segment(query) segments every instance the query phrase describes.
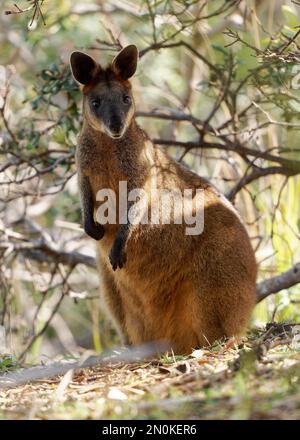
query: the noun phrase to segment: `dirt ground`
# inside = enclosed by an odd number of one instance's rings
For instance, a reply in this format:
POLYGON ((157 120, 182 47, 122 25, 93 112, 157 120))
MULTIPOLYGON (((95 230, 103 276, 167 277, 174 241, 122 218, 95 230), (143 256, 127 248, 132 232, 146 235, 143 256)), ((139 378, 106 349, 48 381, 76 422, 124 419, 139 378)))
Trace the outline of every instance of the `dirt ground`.
POLYGON ((64 376, 38 381, 7 390, 0 390, 0 418, 5 419, 203 419, 300 419, 300 324, 268 324, 266 329, 252 331, 241 344, 231 346, 227 342, 216 344, 208 349, 196 350, 190 356, 180 357, 170 354, 143 363, 125 364, 77 370, 73 375, 69 372, 64 376))

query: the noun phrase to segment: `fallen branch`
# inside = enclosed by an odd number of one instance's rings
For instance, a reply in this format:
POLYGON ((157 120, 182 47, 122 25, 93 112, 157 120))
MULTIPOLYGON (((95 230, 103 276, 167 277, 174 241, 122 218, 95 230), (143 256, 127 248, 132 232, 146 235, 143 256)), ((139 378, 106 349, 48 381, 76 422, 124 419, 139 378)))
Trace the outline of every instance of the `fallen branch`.
POLYGON ((121 348, 123 347, 117 347, 100 355, 94 355, 77 360, 53 362, 45 366, 39 366, 23 369, 3 375, 0 375, 0 390, 12 388, 26 383, 66 374, 69 370, 76 370, 86 368, 90 368, 94 366, 104 366, 122 363, 128 364, 138 362, 144 361, 149 358, 166 352, 170 347, 169 343, 165 341, 157 341, 143 344, 139 346, 121 348))

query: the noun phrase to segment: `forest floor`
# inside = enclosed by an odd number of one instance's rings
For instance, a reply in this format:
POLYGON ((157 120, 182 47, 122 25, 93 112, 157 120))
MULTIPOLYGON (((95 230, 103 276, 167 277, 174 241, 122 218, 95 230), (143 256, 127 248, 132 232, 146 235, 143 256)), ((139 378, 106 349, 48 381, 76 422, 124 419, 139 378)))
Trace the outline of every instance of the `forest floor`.
POLYGON ((244 419, 300 419, 300 324, 268 324, 266 329, 253 331, 244 340, 240 345, 231 347, 225 344, 216 344, 208 349, 195 350, 190 357, 165 356, 147 362, 130 364, 122 364, 78 370, 72 375, 38 381, 6 390, 0 390, 0 418, 5 419, 244 419))

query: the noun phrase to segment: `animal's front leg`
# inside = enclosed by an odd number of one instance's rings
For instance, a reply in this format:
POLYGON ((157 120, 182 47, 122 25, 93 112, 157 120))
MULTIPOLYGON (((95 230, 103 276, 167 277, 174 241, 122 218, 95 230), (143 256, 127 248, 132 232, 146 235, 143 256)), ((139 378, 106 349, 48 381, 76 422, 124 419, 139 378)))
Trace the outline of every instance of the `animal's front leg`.
MULTIPOLYGON (((134 204, 132 200, 127 202, 125 211, 119 213, 123 221, 119 224, 119 228, 111 249, 109 256, 110 262, 114 271, 118 268, 122 269, 125 264, 127 259, 125 250, 127 241, 132 227, 128 217, 130 211, 134 204), (126 216, 124 220, 124 215, 126 216)), ((132 189, 134 189, 136 185, 129 178, 127 185, 127 191, 126 196, 128 201, 128 195, 132 189)))
POLYGON ((96 222, 90 217, 89 218, 84 220, 84 230, 88 236, 89 235, 92 238, 98 241, 102 239, 105 233, 105 229, 104 229, 103 225, 100 224, 96 222))
POLYGON ((105 233, 104 226, 94 221, 93 213, 94 211, 94 203, 92 189, 88 177, 82 174, 83 173, 78 169, 78 178, 81 200, 82 210, 83 226, 85 231, 87 235, 98 241, 102 239, 105 233))
POLYGON ((113 270, 116 270, 119 266, 120 270, 125 265, 126 261, 126 255, 125 248, 127 240, 129 233, 129 223, 127 224, 121 225, 119 229, 109 255, 110 262, 112 266, 113 270))

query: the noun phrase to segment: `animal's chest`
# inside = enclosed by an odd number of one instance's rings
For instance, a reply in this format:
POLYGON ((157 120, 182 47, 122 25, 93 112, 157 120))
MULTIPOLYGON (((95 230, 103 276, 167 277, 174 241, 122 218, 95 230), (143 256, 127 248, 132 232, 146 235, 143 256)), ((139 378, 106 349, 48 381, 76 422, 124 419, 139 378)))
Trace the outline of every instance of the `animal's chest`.
POLYGON ((122 165, 118 159, 114 154, 107 153, 105 154, 101 151, 93 151, 89 149, 79 148, 76 157, 77 165, 80 169, 83 175, 88 176, 94 196, 98 193, 99 190, 112 190, 117 193, 119 185, 119 181, 128 179, 127 178, 122 169, 122 165))

